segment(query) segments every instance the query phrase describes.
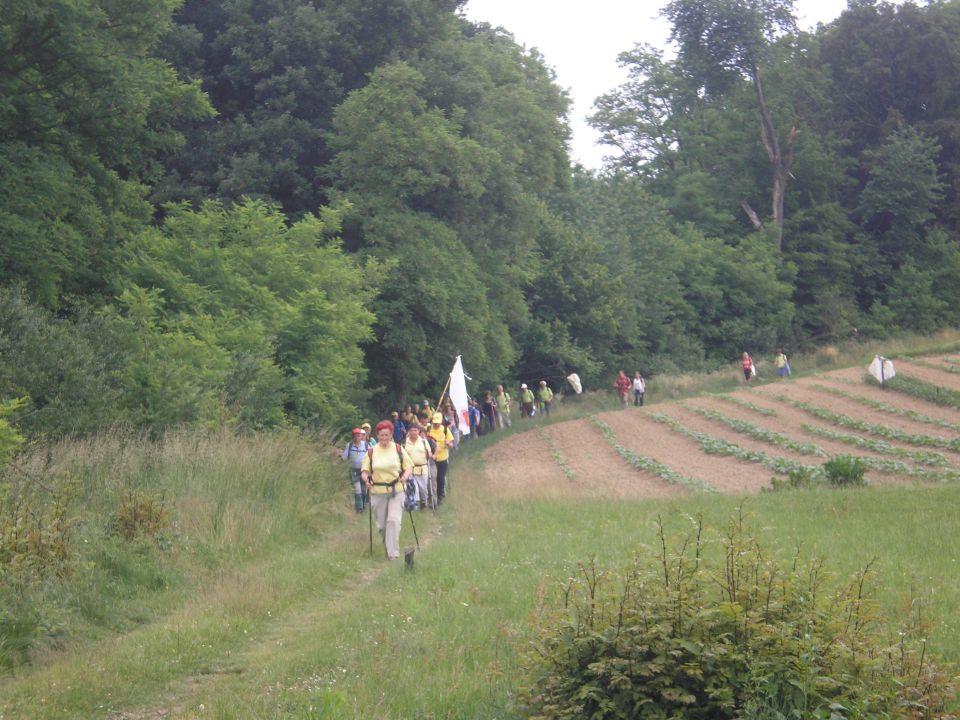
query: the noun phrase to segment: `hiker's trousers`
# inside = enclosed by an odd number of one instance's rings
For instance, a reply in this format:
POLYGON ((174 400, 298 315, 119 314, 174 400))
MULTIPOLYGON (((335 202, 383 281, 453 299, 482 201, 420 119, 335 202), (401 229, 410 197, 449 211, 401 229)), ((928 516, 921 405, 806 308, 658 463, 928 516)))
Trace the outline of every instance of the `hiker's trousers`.
POLYGON ((371 492, 370 499, 373 514, 378 527, 384 539, 387 559, 398 559, 400 554, 399 542, 403 509, 405 495, 398 483, 396 493, 375 494, 371 492))

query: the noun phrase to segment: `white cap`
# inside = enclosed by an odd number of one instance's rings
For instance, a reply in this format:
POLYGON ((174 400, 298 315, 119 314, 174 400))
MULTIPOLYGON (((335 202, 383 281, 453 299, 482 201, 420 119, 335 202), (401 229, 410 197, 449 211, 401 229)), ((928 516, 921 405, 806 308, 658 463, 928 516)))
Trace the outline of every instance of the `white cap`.
POLYGON ((524 383, 522 383, 520 387, 522 388, 520 389, 527 389, 527 385, 524 383))

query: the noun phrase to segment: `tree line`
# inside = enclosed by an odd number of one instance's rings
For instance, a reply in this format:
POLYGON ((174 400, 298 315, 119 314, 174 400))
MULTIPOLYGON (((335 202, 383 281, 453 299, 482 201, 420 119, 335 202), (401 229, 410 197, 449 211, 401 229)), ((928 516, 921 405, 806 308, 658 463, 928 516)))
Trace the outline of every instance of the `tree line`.
POLYGON ((613 152, 602 172, 570 165, 567 97, 539 52, 520 46, 506 30, 466 20, 462 0, 265 0, 253 4, 236 0, 3 0, 0 39, 0 400, 27 399, 7 412, 24 432, 54 436, 120 425, 161 429, 183 423, 221 423, 247 430, 289 424, 347 425, 360 413, 442 388, 453 356, 463 354, 471 376, 486 387, 506 378, 559 380, 576 370, 590 388, 622 367, 656 373, 710 366, 752 351, 956 324, 960 310, 957 174, 960 170, 960 2, 896 5, 857 0, 836 21, 806 33, 796 29, 792 0, 674 0, 665 6, 676 54, 638 45, 621 53, 630 79, 597 101, 592 120, 613 152))

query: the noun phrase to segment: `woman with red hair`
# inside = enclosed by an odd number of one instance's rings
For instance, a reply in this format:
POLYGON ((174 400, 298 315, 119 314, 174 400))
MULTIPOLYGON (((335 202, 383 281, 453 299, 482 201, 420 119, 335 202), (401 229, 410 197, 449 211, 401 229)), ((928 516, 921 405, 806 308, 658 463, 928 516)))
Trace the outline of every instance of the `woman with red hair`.
POLYGON ((372 512, 376 519, 378 530, 383 538, 387 559, 392 560, 399 558, 399 541, 404 503, 406 483, 412 473, 413 464, 409 455, 403 447, 393 441, 394 425, 385 419, 376 425, 377 442, 368 452, 363 461, 361 475, 368 489, 372 512))

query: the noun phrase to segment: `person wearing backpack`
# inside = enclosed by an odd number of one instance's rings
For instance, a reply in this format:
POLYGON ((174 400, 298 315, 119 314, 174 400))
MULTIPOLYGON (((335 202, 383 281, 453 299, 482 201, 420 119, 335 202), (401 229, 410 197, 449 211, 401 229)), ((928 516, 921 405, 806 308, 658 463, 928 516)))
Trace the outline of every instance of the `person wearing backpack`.
POLYGON ((383 538, 387 560, 399 559, 400 554, 399 541, 405 497, 406 484, 410 477, 413 469, 413 463, 408 453, 398 444, 393 442, 394 427, 390 421, 384 420, 376 425, 377 443, 369 449, 363 460, 361 475, 368 488, 373 515, 375 516, 378 529, 383 538))
POLYGON ((427 439, 421 436, 419 425, 411 425, 408 429, 404 447, 413 462, 413 466, 410 484, 417 490, 414 499, 421 510, 426 508, 428 498, 432 500, 430 491, 429 474, 429 463, 436 457, 427 439))
POLYGON ((365 487, 361 475, 361 468, 363 460, 369 448, 362 429, 355 427, 352 431, 352 440, 343 450, 340 457, 348 462, 350 482, 353 486, 355 498, 355 509, 357 513, 362 513, 364 509, 365 487))
POLYGON ((634 406, 643 406, 645 393, 645 381, 639 371, 636 371, 632 382, 632 386, 634 398, 634 406))

